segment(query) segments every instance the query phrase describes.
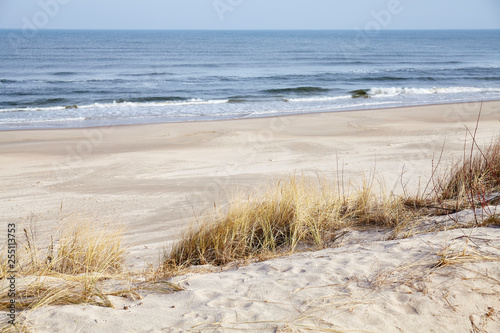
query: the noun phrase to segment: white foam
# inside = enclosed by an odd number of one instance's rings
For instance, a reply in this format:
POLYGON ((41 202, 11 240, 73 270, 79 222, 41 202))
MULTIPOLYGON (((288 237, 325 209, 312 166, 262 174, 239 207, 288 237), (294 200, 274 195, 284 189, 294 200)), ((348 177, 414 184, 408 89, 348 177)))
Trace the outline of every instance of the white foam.
POLYGON ((444 87, 422 88, 415 88, 395 87, 383 88, 375 87, 377 88, 372 88, 367 92, 369 96, 376 97, 383 97, 410 94, 422 95, 429 94, 439 94, 460 93, 477 92, 475 93, 486 92, 500 92, 500 88, 487 88, 465 87, 444 87))
POLYGON ((52 111, 63 110, 67 107, 61 106, 57 106, 53 107, 37 107, 17 108, 12 108, 0 109, 0 112, 12 112, 25 111, 29 112, 34 111, 52 111))
POLYGON ((193 99, 189 99, 191 100, 181 101, 183 100, 175 101, 151 102, 123 102, 103 103, 96 103, 89 105, 78 106, 78 108, 86 109, 89 108, 100 108, 121 107, 125 106, 126 107, 140 107, 163 106, 168 106, 191 105, 216 104, 220 104, 227 103, 229 100, 213 100, 193 99))
MULTIPOLYGON (((75 111, 79 109, 106 108, 129 107, 140 107, 163 106, 171 106, 192 105, 215 104, 220 104, 227 103, 229 100, 214 100, 192 99, 184 101, 181 100, 177 101, 151 102, 118 102, 114 101, 113 103, 97 103, 86 105, 77 105, 78 109, 69 108, 67 109, 71 111, 75 111)), ((38 107, 18 108, 14 108, 0 109, 0 112, 14 112, 23 111, 27 112, 42 111, 56 111, 65 110, 67 106, 53 106, 51 107, 38 107)))
POLYGON ((3 125, 15 124, 32 123, 44 123, 59 122, 80 121, 87 120, 87 118, 83 117, 77 117, 75 118, 64 118, 44 119, 38 119, 36 120, 32 119, 20 121, 17 119, 3 119, 1 123, 3 125))

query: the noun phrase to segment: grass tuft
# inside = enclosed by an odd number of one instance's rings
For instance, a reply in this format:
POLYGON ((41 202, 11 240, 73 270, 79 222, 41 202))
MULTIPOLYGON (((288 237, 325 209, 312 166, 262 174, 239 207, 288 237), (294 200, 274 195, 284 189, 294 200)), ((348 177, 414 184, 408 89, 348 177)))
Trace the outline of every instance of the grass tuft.
MULTIPOLYGON (((454 165, 442 182, 442 185, 439 190, 439 199, 445 200, 450 199, 467 199, 473 197, 479 200, 487 198, 483 195, 500 191, 500 138, 483 150, 479 148, 479 152, 471 157, 468 157, 454 165)), ((476 144, 474 139, 474 146, 476 144)))
POLYGON ((281 181, 267 189, 262 195, 254 194, 246 198, 240 197, 233 201, 225 211, 218 210, 212 219, 204 222, 196 228, 192 227, 164 258, 165 265, 170 269, 194 265, 223 265, 233 261, 269 257, 305 248, 322 249, 333 241, 337 232, 342 229, 353 226, 361 227, 368 226, 391 227, 407 218, 409 214, 400 200, 393 196, 380 196, 375 193, 371 182, 366 182, 352 195, 342 194, 324 179, 310 180, 304 177, 292 177, 286 182, 281 181))
MULTIPOLYGON (((71 221, 63 225, 56 239, 46 247, 38 246, 36 238, 36 231, 33 225, 24 230, 24 238, 18 239, 16 277, 16 309, 22 317, 26 312, 43 306, 54 305, 87 304, 105 307, 114 307, 109 296, 122 296, 134 300, 142 298, 137 291, 144 290, 154 290, 160 292, 171 292, 183 289, 174 284, 161 281, 154 275, 149 277, 143 274, 137 280, 131 273, 126 270, 124 259, 125 249, 122 244, 122 230, 112 230, 100 227, 90 220, 74 217, 71 221)), ((0 311, 7 311, 10 304, 8 270, 7 262, 3 256, 0 268, 0 311)), ((21 322, 17 326, 7 325, 4 319, 0 323, 0 331, 9 331, 13 332, 25 330, 25 325, 21 322)), ((1 253, 7 253, 5 248, 1 253)))
POLYGON ((96 227, 96 225, 89 222, 85 223, 78 222, 63 229, 56 252, 55 257, 49 260, 48 267, 59 273, 74 275, 83 273, 96 272, 118 273, 123 269, 124 257, 124 249, 121 242, 122 234, 122 230, 112 231, 104 231, 96 227))
MULTIPOLYGON (((124 249, 121 244, 121 231, 114 231, 102 230, 90 221, 77 218, 63 226, 57 241, 52 243, 44 250, 37 245, 33 230, 24 229, 24 240, 19 242, 17 253, 17 295, 16 305, 18 310, 32 309, 45 305, 54 305, 88 303, 103 306, 112 306, 98 286, 98 283, 114 274, 120 274, 124 266, 124 249)), ((0 290, 0 310, 6 310, 9 304, 7 275, 8 267, 2 267, 0 279, 2 283, 0 290)))

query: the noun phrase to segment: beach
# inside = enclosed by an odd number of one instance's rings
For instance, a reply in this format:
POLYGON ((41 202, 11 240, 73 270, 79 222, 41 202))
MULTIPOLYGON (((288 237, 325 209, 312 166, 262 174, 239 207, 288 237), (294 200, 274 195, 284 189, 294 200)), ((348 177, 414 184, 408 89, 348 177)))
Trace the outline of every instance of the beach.
MULTIPOLYGON (((0 131, 0 207, 2 223, 18 223, 18 231, 30 225, 35 226, 39 240, 48 243, 66 221, 76 216, 93 220, 109 228, 123 228, 128 249, 126 254, 127 264, 133 271, 157 263, 162 249, 171 246, 188 226, 215 206, 224 205, 238 192, 249 193, 264 184, 298 174, 314 177, 320 175, 345 184, 355 184, 364 176, 371 177, 394 193, 422 190, 439 161, 445 166, 463 157, 468 128, 473 133, 478 123, 476 139, 480 145, 488 145, 500 132, 500 101, 483 102, 479 123, 480 102, 402 107, 385 109, 305 114, 246 119, 62 129, 0 131)), ((33 312, 29 317, 41 332, 65 331, 96 332, 121 327, 121 331, 200 331, 209 328, 221 332, 235 323, 234 330, 274 331, 278 328, 319 327, 327 322, 340 330, 391 332, 445 331, 465 332, 464 325, 483 325, 487 332, 498 330, 500 303, 498 298, 500 274, 497 262, 469 263, 468 269, 489 273, 492 279, 461 278, 452 274, 445 282, 441 274, 428 278, 430 293, 418 292, 395 282, 388 287, 370 289, 362 284, 383 271, 421 260, 430 260, 446 242, 467 234, 492 241, 478 244, 476 249, 498 255, 499 228, 479 228, 453 231, 388 242, 369 234, 353 235, 344 247, 284 257, 223 272, 174 278, 186 291, 165 295, 150 294, 137 307, 106 309, 85 305, 49 307, 33 312), (448 310, 442 298, 449 286, 466 286, 447 294, 452 300, 448 310), (492 308, 492 322, 482 318, 492 308), (334 309, 338 315, 320 312, 334 309), (475 289, 486 292, 470 296, 475 289), (306 311, 320 308, 314 315, 306 311)))
MULTIPOLYGON (((442 160, 448 162, 462 158, 467 126, 471 131, 475 129, 480 103, 466 103, 350 112, 324 113, 242 120, 121 126, 101 128, 19 131, 0 131, 0 154, 2 161, 2 192, 1 208, 3 221, 36 221, 40 231, 48 234, 56 232, 61 220, 73 214, 79 214, 125 228, 128 241, 137 244, 131 249, 141 263, 155 260, 160 247, 177 238, 180 232, 197 216, 241 191, 251 191, 254 187, 297 173, 322 173, 336 181, 339 169, 345 181, 359 179, 364 173, 368 178, 371 172, 390 190, 398 188, 400 173, 416 187, 419 181, 426 182, 432 173, 432 159, 436 162, 443 150, 442 160)), ((486 102, 483 107, 477 141, 486 144, 499 133, 499 102, 486 102)))

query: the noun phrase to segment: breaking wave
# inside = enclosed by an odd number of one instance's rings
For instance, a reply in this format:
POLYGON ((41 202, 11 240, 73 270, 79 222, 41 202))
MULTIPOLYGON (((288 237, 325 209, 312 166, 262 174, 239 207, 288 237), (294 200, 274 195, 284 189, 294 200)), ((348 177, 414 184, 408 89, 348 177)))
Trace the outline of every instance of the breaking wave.
MULTIPOLYGON (((163 106, 197 105, 208 104, 217 104, 228 103, 230 100, 214 100, 192 99, 187 99, 185 100, 174 100, 151 101, 145 101, 141 102, 120 100, 109 103, 98 103, 82 105, 69 105, 46 107, 24 107, 0 109, 0 112, 17 112, 50 111, 77 109, 103 108, 126 107, 140 107, 163 106)), ((154 98, 142 98, 142 100, 152 99, 154 100, 154 98)))
POLYGON ((411 94, 417 95, 436 94, 470 93, 500 92, 500 88, 487 88, 465 87, 444 87, 422 88, 391 87, 385 88, 379 87, 374 88, 366 89, 361 89, 350 91, 352 98, 360 98, 391 96, 411 94))

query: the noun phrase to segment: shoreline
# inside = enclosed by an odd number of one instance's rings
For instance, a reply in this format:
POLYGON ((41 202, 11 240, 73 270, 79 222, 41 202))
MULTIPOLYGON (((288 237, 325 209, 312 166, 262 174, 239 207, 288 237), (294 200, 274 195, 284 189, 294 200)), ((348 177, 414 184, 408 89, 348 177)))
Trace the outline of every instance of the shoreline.
POLYGON ((130 126, 141 126, 184 123, 203 123, 222 122, 257 119, 275 118, 284 117, 289 117, 316 114, 345 113, 346 112, 361 112, 383 110, 403 109, 425 107, 455 105, 461 105, 473 103, 491 103, 500 102, 500 100, 494 99, 492 100, 476 100, 459 102, 437 103, 425 104, 409 105, 386 107, 379 107, 359 109, 353 109, 333 111, 328 111, 289 113, 273 115, 256 116, 256 117, 245 116, 237 118, 200 120, 184 121, 167 121, 149 122, 130 124, 93 125, 88 125, 77 127, 58 127, 36 128, 6 129, 2 129, 0 124, 0 133, 4 132, 25 131, 35 131, 58 130, 79 130, 105 127, 103 128, 130 126))

